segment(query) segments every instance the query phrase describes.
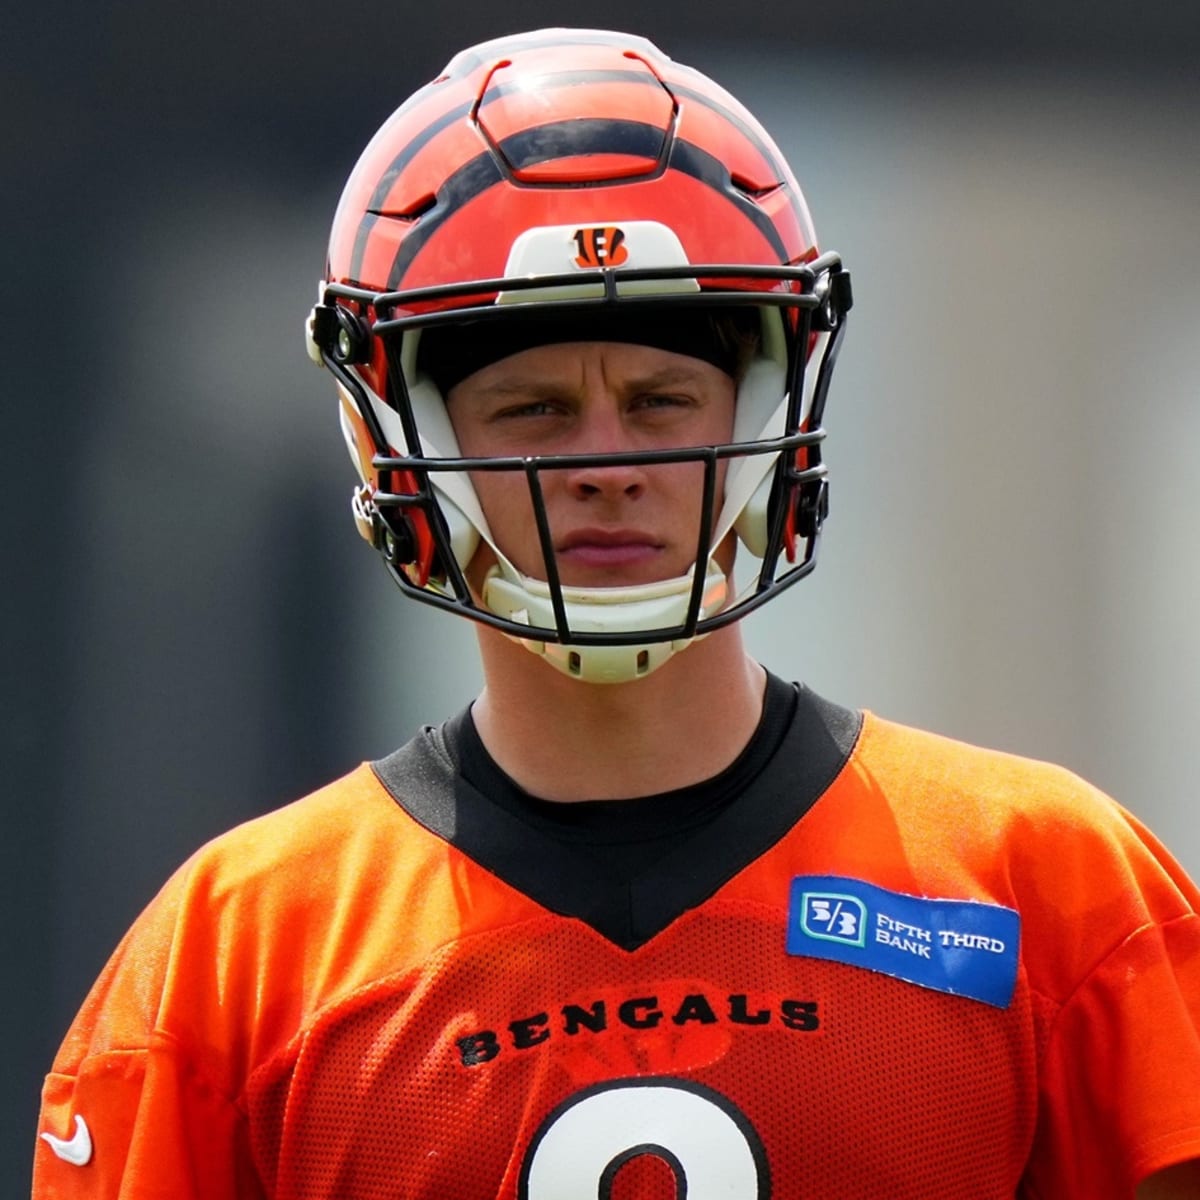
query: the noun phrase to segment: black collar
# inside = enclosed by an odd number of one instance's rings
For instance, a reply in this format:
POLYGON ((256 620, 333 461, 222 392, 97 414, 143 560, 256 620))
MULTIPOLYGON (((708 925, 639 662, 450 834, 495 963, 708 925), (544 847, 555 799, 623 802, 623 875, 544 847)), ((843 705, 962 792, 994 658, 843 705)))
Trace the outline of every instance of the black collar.
POLYGON ((427 728, 407 745, 372 766, 385 787, 412 817, 496 876, 555 913, 583 920, 614 943, 630 950, 646 942, 683 913, 703 903, 727 881, 771 847, 807 812, 841 770, 857 739, 862 715, 826 702, 806 688, 769 676, 763 716, 747 748, 728 769, 700 785, 639 799, 562 804, 530 797, 497 767, 481 743, 467 709, 439 728, 427 728))

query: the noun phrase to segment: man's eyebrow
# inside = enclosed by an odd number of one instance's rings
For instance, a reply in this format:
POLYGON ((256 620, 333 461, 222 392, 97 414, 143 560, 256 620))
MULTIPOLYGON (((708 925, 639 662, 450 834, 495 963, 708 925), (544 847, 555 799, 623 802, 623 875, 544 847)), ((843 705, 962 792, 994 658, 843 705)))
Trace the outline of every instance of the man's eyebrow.
MULTIPOLYGON (((501 378, 480 388, 478 393, 489 395, 515 395, 541 397, 560 395, 565 391, 574 391, 576 385, 546 379, 539 375, 518 375, 510 378, 501 378)), ((685 365, 670 364, 643 374, 631 375, 621 381, 622 389, 629 391, 639 391, 701 380, 704 373, 700 367, 693 368, 685 365)))
POLYGON ((665 386, 677 383, 685 383, 703 380, 706 373, 699 361, 696 367, 680 364, 668 364, 643 376, 635 376, 626 381, 628 386, 641 389, 665 386))
POLYGON ((501 379, 474 389, 477 395, 486 396, 503 396, 510 395, 525 396, 546 396, 562 393, 563 387, 539 376, 526 378, 501 379))

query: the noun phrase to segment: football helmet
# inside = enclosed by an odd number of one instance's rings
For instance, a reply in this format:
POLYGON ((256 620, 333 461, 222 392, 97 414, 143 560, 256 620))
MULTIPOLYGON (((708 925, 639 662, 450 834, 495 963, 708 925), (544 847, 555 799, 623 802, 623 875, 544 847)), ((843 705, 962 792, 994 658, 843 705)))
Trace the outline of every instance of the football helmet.
POLYGON ((407 595, 499 629, 577 679, 619 683, 646 675, 693 640, 744 616, 811 571, 828 503, 821 417, 851 298, 849 277, 836 253, 819 253, 806 202, 781 152, 753 116, 723 88, 639 37, 597 30, 550 29, 502 38, 463 51, 384 123, 353 169, 334 217, 326 272, 307 326, 309 353, 337 378, 342 431, 361 480, 352 500, 356 523, 407 595), (734 430, 730 443, 650 452, 470 459, 460 454, 443 399, 449 380, 540 341, 615 340, 645 343, 721 361, 696 331, 716 313, 752 330, 748 361, 722 365, 738 381, 734 430), (697 462, 704 481, 695 563, 686 575, 642 586, 587 588, 562 583, 543 499, 545 473, 570 467, 697 462), (546 569, 540 579, 519 571, 494 542, 469 475, 478 470, 518 471, 527 482, 546 569), (732 532, 756 563, 739 592, 713 555, 732 532), (496 557, 484 581, 468 582, 467 568, 482 541, 496 557))

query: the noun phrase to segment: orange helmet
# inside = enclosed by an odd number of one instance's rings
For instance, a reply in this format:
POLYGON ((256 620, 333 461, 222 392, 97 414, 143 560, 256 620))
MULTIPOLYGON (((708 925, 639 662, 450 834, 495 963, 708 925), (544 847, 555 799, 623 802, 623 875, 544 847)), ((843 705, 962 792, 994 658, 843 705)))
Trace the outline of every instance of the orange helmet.
MULTIPOLYGON (((503 630, 574 677, 597 682, 638 678, 698 637, 741 617, 811 570, 828 501, 820 420, 850 298, 849 277, 836 254, 820 254, 805 200, 781 152, 747 109, 705 75, 674 62, 643 38, 605 31, 550 29, 498 39, 464 51, 384 122, 352 171, 334 218, 325 277, 308 325, 310 353, 337 377, 343 433, 362 480, 353 500, 356 520, 406 594, 503 630), (560 582, 546 520, 539 515, 546 579, 524 576, 492 542, 497 561, 481 590, 471 589, 463 571, 490 531, 466 472, 482 464, 461 457, 443 402, 448 364, 457 376, 572 327, 578 338, 637 341, 698 354, 696 317, 722 313, 753 327, 753 357, 739 365, 734 439, 728 444, 662 452, 662 460, 702 462, 709 490, 726 459, 723 509, 702 515, 695 562, 686 576, 648 586, 616 589, 564 587, 560 582), (758 564, 737 595, 711 555, 732 529, 758 564)), ((523 472, 539 514, 541 474, 586 460, 563 455, 487 462, 488 469, 523 472)), ((616 454, 585 456, 594 466, 630 459, 616 454)))

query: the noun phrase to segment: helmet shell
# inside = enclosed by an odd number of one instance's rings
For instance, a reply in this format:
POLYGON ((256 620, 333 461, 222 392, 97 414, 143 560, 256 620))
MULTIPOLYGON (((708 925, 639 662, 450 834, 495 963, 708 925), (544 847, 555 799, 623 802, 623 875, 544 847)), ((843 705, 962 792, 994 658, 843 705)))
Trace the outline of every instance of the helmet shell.
POLYGON ((676 63, 643 38, 602 31, 548 30, 491 41, 455 56, 443 73, 398 109, 373 138, 352 172, 339 204, 329 242, 328 280, 382 292, 501 277, 515 238, 529 228, 559 226, 586 228, 619 222, 656 221, 673 228, 690 263, 788 264, 809 261, 818 253, 811 218, 797 182, 772 139, 742 104, 705 75, 676 63))

